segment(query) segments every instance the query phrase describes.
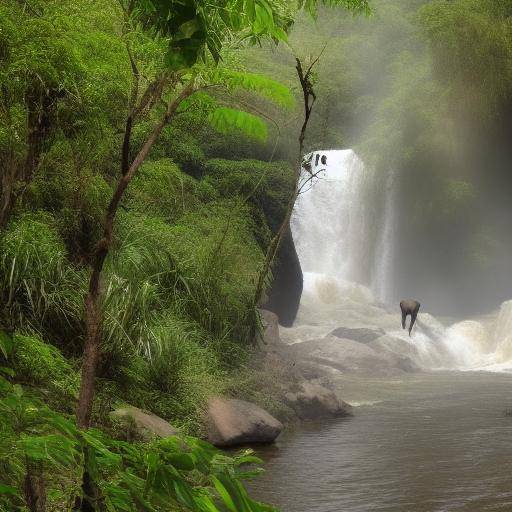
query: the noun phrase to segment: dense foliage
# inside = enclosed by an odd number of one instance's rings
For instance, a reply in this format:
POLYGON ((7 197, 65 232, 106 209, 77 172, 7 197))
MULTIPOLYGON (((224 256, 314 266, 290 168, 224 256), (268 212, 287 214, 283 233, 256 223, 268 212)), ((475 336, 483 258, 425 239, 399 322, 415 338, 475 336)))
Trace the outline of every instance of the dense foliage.
MULTIPOLYGON (((275 160, 276 141, 267 139, 269 128, 275 130, 273 116, 294 106, 289 87, 244 67, 242 48, 265 41, 286 43, 298 9, 316 16, 319 3, 254 0, 188 1, 4 0, 0 6, 0 273, 1 292, 0 319, 0 510, 203 510, 259 511, 272 509, 250 499, 240 481, 254 473, 242 468, 259 461, 247 453, 231 459, 189 435, 202 433, 202 411, 210 395, 240 392, 235 379, 250 380, 244 367, 254 348, 254 335, 260 326, 254 292, 259 279, 271 280, 263 265, 268 244, 283 218, 294 187, 291 162, 275 160), (126 402, 157 414, 182 430, 184 436, 149 442, 138 441, 109 415, 112 409, 126 402), (92 426, 89 412, 80 413, 82 403, 92 408, 92 426)), ((367 0, 327 0, 322 3, 358 12, 368 11, 367 0)))

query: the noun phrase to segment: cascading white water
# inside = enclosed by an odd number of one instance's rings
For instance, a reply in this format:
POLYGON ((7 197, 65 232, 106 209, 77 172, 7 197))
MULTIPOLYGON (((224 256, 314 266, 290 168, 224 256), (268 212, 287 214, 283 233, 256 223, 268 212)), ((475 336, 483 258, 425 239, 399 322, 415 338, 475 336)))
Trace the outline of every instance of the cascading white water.
POLYGON ((396 182, 394 173, 388 174, 380 232, 376 234, 368 227, 371 217, 365 187, 369 173, 363 163, 352 150, 317 152, 327 157, 327 166, 317 162, 316 153, 312 155, 312 173, 319 172, 319 178, 297 200, 291 220, 292 233, 304 276, 304 287, 296 323, 290 335, 293 342, 327 336, 336 327, 367 327, 384 330, 385 334, 375 342, 373 349, 401 356, 406 352, 419 367, 498 371, 512 371, 512 300, 503 304, 499 313, 485 321, 476 319, 463 321, 446 328, 432 316, 421 312, 412 339, 400 327, 399 310, 391 314, 374 302, 374 295, 381 303, 394 299, 392 265, 395 241, 396 203, 396 182), (363 285, 365 272, 370 273, 373 267, 372 290, 363 285), (371 247, 375 247, 375 261, 371 262, 371 247), (377 244, 372 241, 371 236, 377 236, 377 244))
POLYGON ((362 189, 364 166, 362 162, 352 150, 322 152, 327 158, 327 165, 315 165, 313 157, 313 173, 325 168, 308 188, 298 197, 291 220, 292 233, 303 272, 321 274, 344 280, 353 280, 358 267, 359 259, 364 248, 364 206, 360 200, 362 189))
POLYGON ((396 176, 394 171, 390 171, 388 174, 385 187, 385 198, 382 224, 383 228, 379 237, 376 253, 373 279, 372 288, 377 299, 382 302, 389 304, 395 299, 393 282, 393 262, 395 245, 396 211, 397 196, 396 176))

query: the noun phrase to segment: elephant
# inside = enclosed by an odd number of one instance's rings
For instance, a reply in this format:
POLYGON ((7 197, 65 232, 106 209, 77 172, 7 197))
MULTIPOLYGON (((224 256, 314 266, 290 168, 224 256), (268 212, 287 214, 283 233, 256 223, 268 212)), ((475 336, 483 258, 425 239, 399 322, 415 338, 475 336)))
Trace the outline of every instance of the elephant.
POLYGON ((409 314, 411 318, 408 332, 409 330, 409 336, 411 336, 411 332, 413 327, 416 320, 417 315, 420 308, 420 304, 417 300, 403 300, 400 302, 400 306, 402 314, 402 328, 405 329, 406 327, 406 318, 409 314))

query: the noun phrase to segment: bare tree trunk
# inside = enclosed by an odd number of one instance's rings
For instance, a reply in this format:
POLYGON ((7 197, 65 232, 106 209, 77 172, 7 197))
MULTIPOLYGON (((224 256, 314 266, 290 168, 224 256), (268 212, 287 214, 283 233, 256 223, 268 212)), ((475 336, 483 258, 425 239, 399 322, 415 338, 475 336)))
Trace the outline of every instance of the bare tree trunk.
POLYGON ((0 203, 0 228, 4 228, 7 223, 11 213, 13 204, 13 191, 16 180, 16 170, 12 150, 10 155, 2 164, 1 192, 0 203))
POLYGON ((90 426, 94 393, 94 383, 100 355, 101 343, 101 324, 102 320, 101 307, 101 289, 100 282, 104 263, 112 243, 114 223, 119 204, 127 187, 149 153, 151 148, 160 135, 163 129, 175 115, 181 102, 195 91, 190 83, 173 102, 169 104, 166 113, 153 129, 151 134, 126 172, 121 175, 106 213, 102 238, 97 243, 92 256, 91 273, 88 292, 85 298, 85 324, 86 330, 79 397, 76 415, 79 428, 86 429, 90 426))
POLYGON ((55 111, 58 100, 64 96, 65 92, 54 89, 43 93, 36 89, 30 89, 24 98, 28 108, 27 126, 28 130, 27 143, 27 151, 23 165, 19 167, 14 163, 14 158, 10 158, 2 172, 2 178, 1 182, 2 188, 0 210, 0 229, 6 226, 17 200, 21 196, 33 177, 35 171, 39 165, 44 143, 52 129, 52 117, 55 111))
POLYGON ((42 462, 35 463, 26 458, 26 472, 23 483, 23 492, 26 505, 30 512, 45 512, 46 508, 46 492, 42 462))
POLYGON ((258 306, 262 299, 266 281, 280 246, 281 241, 289 225, 294 206, 300 191, 300 182, 302 170, 302 159, 304 147, 304 142, 308 124, 316 98, 311 80, 311 73, 313 68, 320 58, 321 53, 315 60, 313 60, 305 72, 300 60, 296 57, 296 70, 302 89, 304 105, 304 118, 299 135, 299 149, 297 162, 294 167, 295 171, 294 188, 286 207, 285 215, 276 233, 272 239, 267 250, 265 259, 262 270, 260 272, 256 288, 254 300, 254 305, 258 306))

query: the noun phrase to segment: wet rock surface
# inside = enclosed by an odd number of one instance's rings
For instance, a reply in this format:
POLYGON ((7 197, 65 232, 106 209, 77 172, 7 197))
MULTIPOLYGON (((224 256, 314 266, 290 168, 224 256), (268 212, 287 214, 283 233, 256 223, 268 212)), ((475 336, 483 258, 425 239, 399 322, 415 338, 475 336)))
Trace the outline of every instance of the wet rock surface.
POLYGON ((348 339, 362 343, 369 343, 386 334, 383 329, 356 328, 344 327, 338 327, 329 334, 338 338, 344 339, 348 339))
POLYGON ((208 406, 207 421, 208 441, 218 447, 226 447, 258 443, 272 443, 280 433, 283 427, 282 423, 260 407, 252 403, 241 400, 220 398, 210 399, 208 406))
POLYGON ((286 394, 286 398, 289 404, 295 411, 297 415, 300 419, 316 419, 330 417, 339 417, 352 415, 352 407, 341 399, 331 390, 321 385, 307 381, 301 384, 299 390, 293 393, 291 392, 286 394))

